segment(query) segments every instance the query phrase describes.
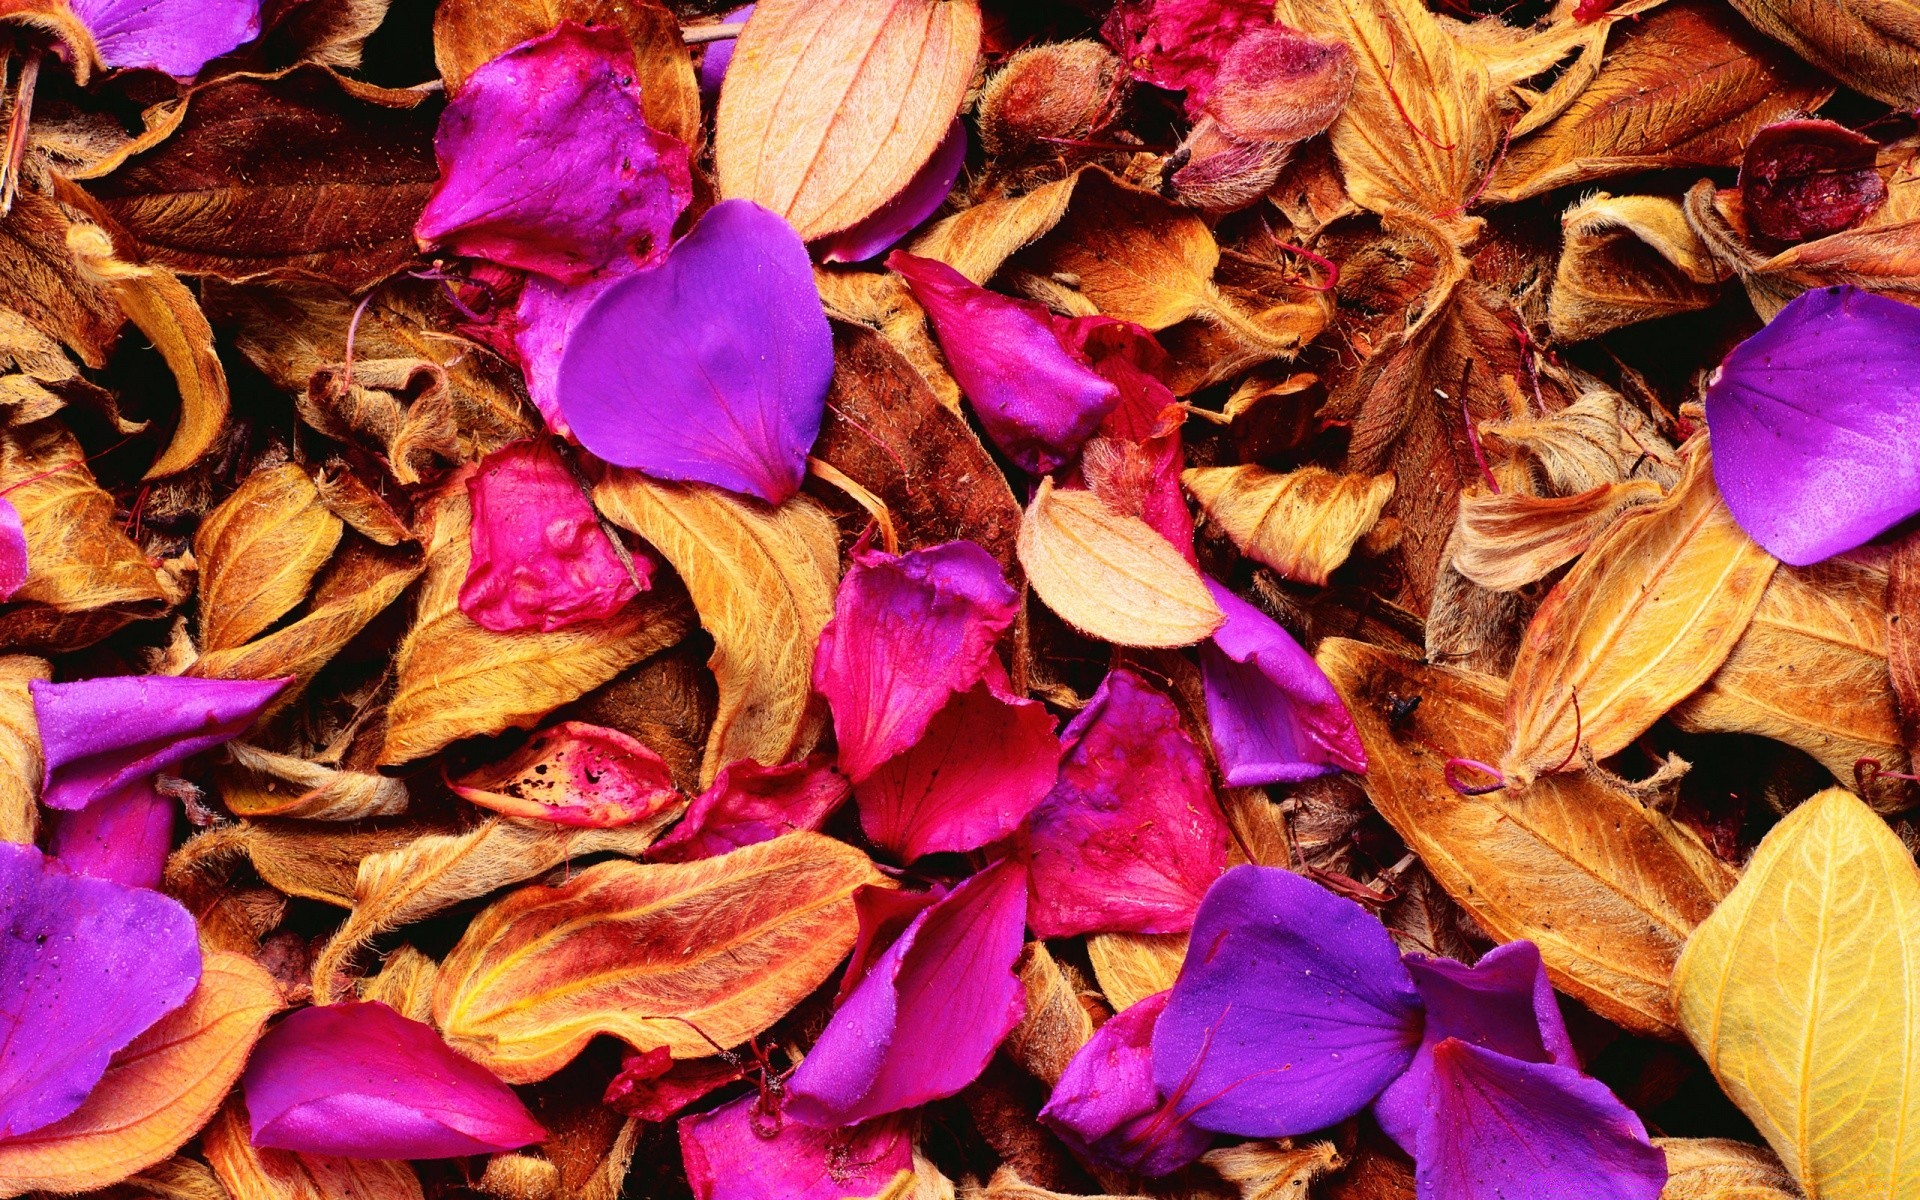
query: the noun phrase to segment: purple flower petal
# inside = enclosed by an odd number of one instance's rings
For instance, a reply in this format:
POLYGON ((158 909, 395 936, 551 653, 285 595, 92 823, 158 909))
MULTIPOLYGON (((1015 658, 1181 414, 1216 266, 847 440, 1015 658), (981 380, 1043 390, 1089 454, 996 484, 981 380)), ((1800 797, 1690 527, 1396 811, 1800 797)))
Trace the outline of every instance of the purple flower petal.
POLYGON ((547 1138, 513 1091, 478 1064, 452 1051, 432 1027, 406 1018, 380 1002, 357 1002, 301 1009, 276 1026, 255 1048, 242 1081, 254 1146, 349 1158, 426 1159, 510 1150, 547 1138))
POLYGON ((1207 585, 1228 619, 1200 649, 1204 689, 1215 750, 1226 783, 1237 787, 1306 780, 1342 769, 1364 774, 1368 763, 1361 740, 1344 703, 1311 656, 1275 621, 1210 578, 1207 585))
POLYGON ((163 676, 123 676, 64 683, 29 682, 46 764, 42 803, 56 810, 76 810, 243 733, 289 680, 233 681, 163 676))
POLYGON ((1190 1098, 1178 1096, 1163 1099, 1152 1078, 1151 1037, 1170 993, 1161 992, 1140 1000, 1102 1025, 1069 1063, 1039 1116, 1080 1158, 1098 1167, 1150 1176, 1166 1175, 1194 1161, 1210 1144, 1214 1135, 1183 1120, 1181 1107, 1190 1098))
POLYGON ((24 585, 29 575, 28 547, 20 513, 11 502, 0 496, 0 603, 8 600, 24 585))
POLYGON ((1450 960, 1408 954, 1403 958, 1427 1011, 1424 1038, 1410 1066, 1378 1097, 1373 1108, 1383 1130, 1411 1155, 1416 1150, 1419 1131, 1433 1100, 1433 1047, 1450 1037, 1527 1062, 1552 1062, 1578 1070, 1579 1063, 1536 947, 1525 940, 1498 946, 1472 968, 1450 960))
POLYGON ((1790 565, 1806 566, 1855 548, 1920 510, 1920 372, 1911 361, 1920 344, 1920 309, 1846 285, 1807 291, 1786 305, 1768 326, 1733 349, 1713 376, 1705 396, 1715 479, 1734 518, 1768 552, 1790 565))
POLYGON ((583 315, 613 286, 641 270, 630 262, 618 261, 574 286, 537 276, 527 276, 517 302, 514 343, 522 363, 530 397, 551 431, 566 436, 571 432, 561 409, 559 390, 560 369, 569 340, 583 315))
POLYGON ((1332 1125, 1363 1108, 1411 1062, 1422 1032, 1421 1002, 1384 926, 1360 906, 1284 869, 1242 865, 1226 873, 1208 894, 1193 929, 1189 952, 1153 1039, 1154 1077, 1163 1093, 1186 1095, 1194 1124, 1221 1132, 1260 1137, 1294 1136, 1332 1125))
POLYGON ((847 1129, 817 1129, 755 1110, 761 1098, 750 1094, 705 1114, 682 1118, 678 1127, 688 1181, 697 1200, 831 1200, 880 1194, 900 1172, 912 1169, 912 1142, 904 1122, 885 1118, 847 1129))
POLYGON ((685 817, 648 852, 649 859, 679 863, 718 855, 798 830, 817 830, 849 794, 851 785, 820 756, 808 760, 769 767, 747 759, 724 766, 710 787, 692 802, 685 817))
POLYGON ((1046 939, 1095 932, 1170 933, 1189 929, 1205 893, 1225 868, 1228 832, 1216 805, 1202 753, 1182 728, 1174 703, 1129 670, 1115 669, 1062 735, 1066 750, 1055 787, 1029 818, 1034 931, 1046 939))
POLYGON ((473 803, 512 816, 578 827, 613 828, 651 819, 682 800, 666 762, 649 747, 619 730, 577 721, 565 721, 535 733, 521 749, 502 762, 487 765, 452 782, 452 791, 473 803))
POLYGON ((207 62, 255 38, 259 33, 261 0, 70 0, 70 8, 92 34, 102 61, 110 68, 149 68, 180 77, 192 77, 207 62))
POLYGON ((175 802, 157 791, 150 780, 140 780, 77 811, 59 814, 50 841, 50 853, 72 872, 139 888, 157 888, 162 878, 166 859, 171 846, 175 802))
POLYGON ((200 980, 201 960, 195 921, 181 904, 156 892, 74 874, 31 846, 0 842, 0 988, 0 1138, 21 1135, 55 1122, 76 1110, 107 1069, 111 1056, 188 998, 200 980))
POLYGON ((746 200, 727 200, 710 209, 659 265, 622 278, 591 304, 569 336, 559 372, 559 404, 574 435, 600 459, 663 479, 703 481, 778 505, 797 492, 821 422, 833 367, 832 336, 818 296, 805 246, 782 218, 746 200))
MULTIPOLYGON (((718 97, 728 67, 737 44, 737 39, 729 38, 708 44, 697 70, 698 87, 703 98, 710 103, 718 97)), ((756 6, 749 4, 725 13, 720 20, 724 23, 743 23, 751 17, 756 6)))
POLYGON ((885 265, 905 278, 916 299, 924 306, 952 374, 974 408, 988 436, 1022 469, 1039 475, 1050 471, 1067 461, 1098 428, 1103 417, 1119 403, 1119 389, 1062 346, 1045 308, 1035 302, 1013 299, 978 286, 944 263, 895 251, 885 265))
POLYGON ((956 117, 946 137, 898 195, 860 222, 819 242, 816 247, 823 263, 859 263, 877 257, 930 217, 944 202, 955 184, 966 158, 967 140, 964 122, 956 117))
POLYGON ((1022 945, 1026 898, 1026 874, 1017 860, 1004 860, 970 878, 918 916, 854 988, 789 1082, 788 1117, 818 1127, 845 1125, 953 1095, 977 1078, 1004 1037, 1019 1023, 1025 1008, 1024 990, 1012 970, 1022 945))
MULTIPOLYGON (((485 457, 467 481, 472 510, 471 561, 458 597, 462 611, 485 629, 505 633, 534 628, 548 633, 573 624, 610 617, 639 593, 580 487, 555 449, 541 438, 512 443, 485 457)), ((643 583, 650 583, 653 564, 648 554, 631 555, 643 583)))
POLYGON ((1649 1144, 1642 1122, 1602 1084, 1564 1065, 1525 1062, 1450 1038, 1434 1047, 1436 1103, 1420 1128, 1416 1176, 1420 1200, 1498 1200, 1509 1197, 1605 1197, 1609 1200, 1658 1200, 1668 1176, 1664 1152, 1649 1144))
POLYGON ((970 541, 957 541, 896 556, 857 546, 837 594, 834 616, 821 633, 813 674, 814 689, 826 697, 833 714, 841 770, 857 783, 920 739, 932 719, 953 694, 967 690, 983 676, 996 641, 1018 611, 1018 598, 992 556, 970 541))
POLYGON ((869 884, 856 888, 853 898, 858 926, 856 941, 834 1000, 835 1008, 841 1006, 866 976, 874 961, 886 953, 922 912, 947 896, 951 889, 937 883, 925 893, 888 886, 869 884))
POLYGON ((616 256, 644 263, 666 250, 676 220, 692 198, 687 147, 647 125, 627 37, 610 28, 586 29, 569 21, 500 55, 476 69, 443 113, 434 144, 442 178, 417 222, 416 235, 424 249, 438 247, 575 284, 616 256))

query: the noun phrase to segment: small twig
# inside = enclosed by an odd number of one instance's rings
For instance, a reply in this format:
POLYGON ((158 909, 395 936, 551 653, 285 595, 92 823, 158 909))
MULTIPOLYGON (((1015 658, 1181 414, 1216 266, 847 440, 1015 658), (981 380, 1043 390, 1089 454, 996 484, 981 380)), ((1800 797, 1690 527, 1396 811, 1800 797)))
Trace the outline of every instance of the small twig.
POLYGON ((745 26, 746 22, 733 22, 682 28, 683 43, 687 45, 698 45, 734 39, 740 35, 745 26))

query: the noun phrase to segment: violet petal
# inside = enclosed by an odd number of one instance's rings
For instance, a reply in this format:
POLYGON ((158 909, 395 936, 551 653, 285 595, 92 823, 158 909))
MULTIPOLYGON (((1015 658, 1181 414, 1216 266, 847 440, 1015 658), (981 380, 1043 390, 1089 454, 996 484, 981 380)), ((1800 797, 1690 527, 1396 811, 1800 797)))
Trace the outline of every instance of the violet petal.
POLYGON ((842 1200, 846 1197, 878 1195, 901 1173, 912 1169, 912 1141, 904 1122, 884 1118, 847 1129, 816 1129, 782 1117, 755 1112, 761 1098, 751 1093, 710 1112, 680 1119, 679 1136, 689 1184, 697 1200, 842 1200))
MULTIPOLYGON (((707 44, 697 70, 697 83, 703 99, 710 104, 717 99, 738 40, 729 38, 707 44)), ((721 18, 722 23, 742 23, 750 18, 756 6, 749 4, 725 13, 721 18)))
POLYGON ((358 1002, 300 1009, 271 1030, 255 1047, 242 1081, 254 1146, 349 1158, 424 1159, 503 1151, 544 1140, 548 1135, 509 1088, 480 1065, 452 1051, 432 1027, 406 1018, 381 1002, 358 1002))
POLYGON ((709 788, 692 801, 683 819, 647 853, 654 861, 683 862, 715 856, 799 830, 817 830, 850 793, 848 781, 830 766, 822 755, 808 760, 768 767, 747 759, 724 766, 709 788))
POLYGON ((1364 773, 1368 763, 1358 732, 1341 698, 1311 656, 1278 623, 1212 579, 1207 585, 1228 619, 1200 649, 1204 691, 1215 750, 1225 782, 1236 787, 1305 780, 1340 770, 1364 773))
POLYGON ((1025 1008, 1024 991, 1012 969, 1022 947, 1026 897, 1026 872, 1016 860, 1004 860, 967 880, 919 915, 852 991, 789 1082, 788 1117, 820 1127, 845 1125, 953 1095, 977 1078, 1002 1040, 1019 1023, 1025 1008))
POLYGON ((529 395, 550 430, 565 437, 571 433, 559 403, 559 377, 565 349, 581 318, 609 288, 641 270, 627 261, 614 262, 579 284, 569 285, 540 276, 526 276, 517 301, 514 342, 522 364, 529 395))
POLYGON ((93 36, 102 61, 110 68, 149 68, 182 78, 196 75, 205 63, 246 43, 259 35, 261 0, 70 0, 70 8, 93 36))
POLYGON ((65 867, 81 875, 110 880, 130 887, 157 888, 163 877, 165 862, 171 846, 175 801, 157 792, 151 780, 139 780, 74 812, 59 814, 50 839, 50 851, 65 867))
POLYGON ((1422 1035, 1421 1002, 1384 926, 1360 906, 1284 869, 1247 865, 1229 870, 1209 892, 1193 929, 1188 955, 1153 1037, 1154 1079, 1164 1094, 1188 1096, 1192 1122, 1215 1131, 1258 1137, 1296 1136, 1334 1124, 1359 1111, 1408 1066, 1422 1035))
POLYGON ((0 495, 0 603, 10 599, 27 581, 29 574, 28 546, 21 517, 16 507, 8 500, 0 495))
POLYGON ((1807 291, 1786 305, 1766 327, 1733 349, 1715 373, 1704 396, 1717 484, 1736 521, 1769 553, 1794 566, 1810 565, 1863 544, 1920 509, 1920 374, 1911 361, 1920 348, 1920 309, 1846 285, 1807 291))
POLYGON ((73 1113, 105 1073, 112 1055, 189 998, 200 978, 201 958, 195 921, 181 904, 156 892, 76 874, 31 846, 0 842, 0 979, 7 982, 0 990, 0 1138, 22 1135, 73 1113))
POLYGON ((52 809, 73 811, 243 733, 289 680, 235 681, 165 676, 122 676, 67 683, 29 682, 46 765, 42 802, 52 809))
POLYGON ((1143 999, 1109 1019, 1073 1057, 1038 1116, 1082 1159, 1097 1167, 1152 1176, 1165 1175, 1194 1161, 1210 1144, 1214 1135, 1185 1121, 1180 1108, 1187 1097, 1163 1099, 1152 1078, 1151 1037, 1170 993, 1160 992, 1143 999))
POLYGON ((630 275, 611 286, 580 318, 567 342, 557 389, 566 422, 585 447, 608 463, 635 468, 661 479, 707 482, 778 505, 797 492, 821 422, 833 369, 832 336, 816 289, 805 245, 781 217, 747 200, 727 200, 710 209, 659 265, 630 275))
POLYGON ((949 131, 928 160, 901 191, 878 210, 847 229, 823 239, 816 247, 823 263, 859 263, 873 259, 894 245, 939 209, 952 190, 965 161, 968 146, 964 121, 956 117, 949 131))
POLYGON ((666 762, 649 747, 621 731, 580 721, 565 721, 535 733, 523 747, 504 761, 489 765, 452 782, 452 790, 470 802, 512 816, 578 827, 612 828, 649 820, 682 800, 666 762))

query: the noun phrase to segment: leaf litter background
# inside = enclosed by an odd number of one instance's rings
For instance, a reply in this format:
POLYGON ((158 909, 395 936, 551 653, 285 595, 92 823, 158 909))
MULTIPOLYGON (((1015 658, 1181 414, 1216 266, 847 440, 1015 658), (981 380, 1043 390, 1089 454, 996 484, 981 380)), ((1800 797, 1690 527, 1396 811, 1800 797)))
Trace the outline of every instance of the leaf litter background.
POLYGON ((9 134, 0 242, 0 819, 1 1193, 190 1198, 1053 1196, 1899 1198, 1920 1189, 1912 751, 1916 743, 1914 384, 1920 7, 1863 0, 1121 0, 771 0, 746 14, 655 0, 231 0, 146 6, 30 0, 0 10, 9 134))

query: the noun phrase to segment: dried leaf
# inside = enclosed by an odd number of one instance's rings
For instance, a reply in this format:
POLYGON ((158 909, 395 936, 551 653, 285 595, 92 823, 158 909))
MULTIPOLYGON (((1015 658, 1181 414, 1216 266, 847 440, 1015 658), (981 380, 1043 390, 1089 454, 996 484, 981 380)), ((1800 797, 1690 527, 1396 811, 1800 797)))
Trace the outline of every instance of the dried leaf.
POLYGON ((0 307, 18 313, 32 325, 62 343, 89 367, 103 367, 126 318, 104 282, 86 277, 68 246, 69 219, 52 197, 30 187, 17 194, 12 210, 0 224, 0 257, 9 267, 0 283, 0 307))
POLYGON ((439 966, 436 962, 410 945, 404 945, 387 955, 376 976, 359 981, 357 999, 384 1003, 409 1019, 427 1023, 431 1021, 432 993, 438 977, 439 966))
POLYGON ((1850 87, 1899 108, 1920 107, 1920 81, 1913 70, 1916 54, 1920 54, 1920 10, 1901 0, 1732 0, 1731 6, 1765 35, 1777 40, 1850 87))
POLYGON ((1680 460, 1643 411, 1627 403, 1617 392, 1597 387, 1583 391, 1575 402, 1545 418, 1527 418, 1482 426, 1481 435, 1490 452, 1503 448, 1519 452, 1531 465, 1542 495, 1571 496, 1605 485, 1635 478, 1651 479, 1668 489, 1680 479, 1680 460))
POLYGON ((1670 1175, 1661 1200, 1800 1200, 1801 1193, 1774 1155, 1759 1147, 1723 1138, 1658 1138, 1653 1143, 1665 1151, 1670 1175))
POLYGON ((1673 977, 1673 997, 1682 1026, 1728 1094, 1759 1128, 1810 1199, 1903 1195, 1920 1184, 1920 1144, 1905 1134, 1920 1117, 1920 951, 1913 941, 1920 924, 1920 874, 1902 841, 1854 795, 1834 787, 1805 802, 1766 835, 1737 888, 1690 939, 1673 977))
POLYGON ((1189 938, 1186 933, 1151 935, 1124 933, 1100 933, 1087 937, 1088 955, 1101 991, 1111 1007, 1118 1011, 1128 1008, 1142 999, 1173 987, 1186 956, 1189 938))
POLYGON ((883 879, 859 850, 820 835, 800 832, 690 864, 602 863, 558 888, 524 888, 479 914, 443 965, 434 1005, 436 1021, 452 1045, 512 1083, 544 1078, 572 1059, 594 1034, 611 1033, 640 1050, 665 1045, 678 1058, 699 1058, 738 1044, 764 1030, 823 982, 853 946, 857 927, 851 893, 883 879))
POLYGON ((1719 284, 1730 275, 1688 225, 1682 207, 1672 198, 1655 196, 1611 196, 1601 191, 1569 207, 1562 219, 1564 249, 1557 266, 1549 307, 1549 325, 1556 339, 1567 342, 1582 341, 1630 324, 1709 307, 1720 297, 1719 284))
POLYGON ((1372 476, 1343 475, 1312 466, 1284 474, 1249 465, 1236 467, 1198 468, 1183 472, 1182 481, 1209 518, 1223 530, 1243 553, 1298 582, 1324 586, 1333 570, 1346 560, 1356 542, 1373 528, 1396 490, 1392 473, 1372 476))
POLYGON ((1346 1162, 1331 1142, 1317 1142, 1296 1148, 1285 1142, 1250 1141, 1239 1145, 1207 1152, 1200 1160, 1237 1189, 1242 1200, 1296 1200, 1305 1195, 1312 1182, 1321 1176, 1341 1169, 1346 1162))
POLYGON ((195 535, 194 552, 200 567, 201 646, 209 652, 239 646, 257 637, 304 599, 316 575, 333 554, 345 526, 323 503, 319 492, 303 468, 291 463, 253 473, 204 520, 195 535))
POLYGON ((136 1174, 119 1184, 97 1193, 101 1200, 232 1200, 214 1174, 206 1165, 182 1156, 176 1156, 136 1174))
POLYGON ((406 1162, 350 1159, 257 1148, 251 1144, 247 1111, 237 1091, 213 1118, 202 1136, 207 1158, 233 1200, 421 1200, 424 1194, 413 1170, 406 1162))
POLYGON ((1646 479, 1603 485, 1569 497, 1540 497, 1517 491, 1468 493, 1461 498, 1457 543, 1451 559, 1452 568, 1479 586, 1499 591, 1513 591, 1537 580, 1583 553, 1628 507, 1660 501, 1664 493, 1660 485, 1646 479))
POLYGON ((1082 173, 1078 172, 1015 197, 993 195, 932 225, 906 247, 911 254, 944 262, 975 283, 984 285, 1016 252, 1053 230, 1066 215, 1082 173))
POLYGON ((23 655, 0 655, 0 842, 33 843, 38 825, 37 799, 42 781, 42 764, 37 720, 28 686, 31 680, 51 680, 52 666, 43 660, 23 655))
POLYGON ((235 741, 226 747, 232 765, 217 771, 219 796, 231 813, 244 818, 281 817, 333 821, 354 821, 403 813, 409 802, 408 788, 401 780, 378 774, 340 769, 290 755, 276 753, 235 741))
POLYGON ((595 488, 595 502, 610 521, 641 536, 671 563, 686 584, 702 624, 715 643, 709 664, 718 682, 721 702, 710 731, 701 777, 701 787, 710 785, 722 766, 746 757, 771 766, 806 755, 819 735, 821 717, 811 698, 811 672, 820 632, 831 618, 838 579, 838 545, 833 523, 818 505, 802 495, 776 509, 708 486, 659 483, 631 471, 616 470, 595 488))
POLYGON ((1082 996, 1084 987, 1074 969, 1055 960, 1042 941, 1029 942, 1018 971, 1026 996, 1025 1015, 1004 1043, 1006 1051, 1031 1074, 1050 1086, 1056 1085, 1075 1053, 1094 1035, 1094 1018, 1082 996))
POLYGON ((360 67, 365 43, 387 17, 391 0, 268 0, 261 8, 262 43, 274 62, 310 61, 334 68, 350 70, 360 67))

